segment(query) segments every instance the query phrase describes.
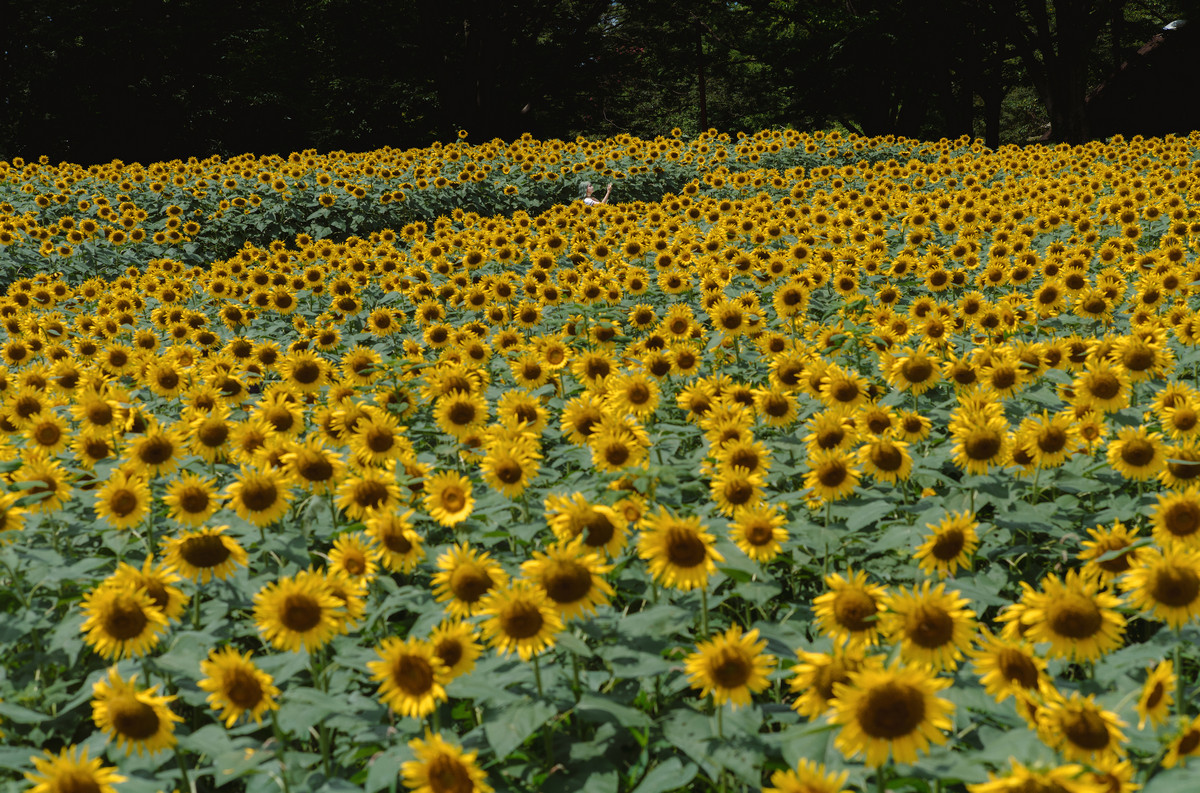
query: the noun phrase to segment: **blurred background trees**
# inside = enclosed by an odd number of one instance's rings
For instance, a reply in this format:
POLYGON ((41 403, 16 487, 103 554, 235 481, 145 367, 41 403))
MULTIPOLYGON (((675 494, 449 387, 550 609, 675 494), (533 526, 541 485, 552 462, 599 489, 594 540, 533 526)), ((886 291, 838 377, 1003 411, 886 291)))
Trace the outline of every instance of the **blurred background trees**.
POLYGON ((0 39, 0 157, 48 155, 53 161, 155 160, 190 156, 423 146, 467 129, 472 140, 633 134, 652 137, 677 127, 689 134, 709 128, 752 131, 767 127, 843 128, 869 135, 984 138, 990 146, 1039 139, 1074 142, 1115 134, 1186 132, 1200 124, 1191 78, 1198 63, 1200 24, 1164 31, 1166 24, 1192 16, 1194 0, 754 0, 727 3, 714 0, 291 0, 226 4, 203 0, 130 0, 119 7, 76 0, 43 0, 11 6, 0 39))

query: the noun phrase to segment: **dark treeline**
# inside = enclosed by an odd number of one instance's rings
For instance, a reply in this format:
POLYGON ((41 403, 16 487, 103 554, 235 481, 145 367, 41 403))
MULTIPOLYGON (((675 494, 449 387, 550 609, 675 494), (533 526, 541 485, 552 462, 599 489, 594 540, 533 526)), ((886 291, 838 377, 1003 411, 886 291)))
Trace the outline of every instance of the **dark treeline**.
POLYGON ((114 6, 79 0, 43 0, 9 5, 1 38, 0 157, 48 155, 55 162, 143 161, 205 155, 423 146, 467 129, 472 139, 662 134, 671 129, 750 130, 783 125, 806 129, 840 126, 868 135, 897 134, 913 137, 982 137, 990 146, 1039 138, 1072 142, 1114 134, 1186 132, 1198 125, 1193 90, 1200 23, 1162 32, 1167 23, 1190 16, 1194 0, 750 0, 741 3, 706 0, 524 0, 242 0, 137 0, 114 6))

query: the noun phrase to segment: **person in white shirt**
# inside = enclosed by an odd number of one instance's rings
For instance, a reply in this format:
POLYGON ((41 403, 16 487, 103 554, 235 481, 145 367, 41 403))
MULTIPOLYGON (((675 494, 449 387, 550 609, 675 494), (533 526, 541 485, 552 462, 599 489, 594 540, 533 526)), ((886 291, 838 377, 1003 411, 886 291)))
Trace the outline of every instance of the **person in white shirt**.
POLYGON ((595 198, 593 186, 590 182, 585 182, 581 185, 583 196, 583 202, 588 205, 595 205, 606 204, 611 193, 612 187, 612 183, 608 183, 604 197, 600 199, 595 198))

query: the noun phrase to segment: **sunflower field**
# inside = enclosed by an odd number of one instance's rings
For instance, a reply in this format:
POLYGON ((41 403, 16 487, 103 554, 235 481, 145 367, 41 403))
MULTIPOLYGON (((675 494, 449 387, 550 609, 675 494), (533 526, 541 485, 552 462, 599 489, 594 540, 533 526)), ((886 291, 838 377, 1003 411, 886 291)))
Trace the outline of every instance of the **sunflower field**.
POLYGON ((1200 348, 1200 136, 989 150, 967 139, 933 142, 768 129, 755 134, 470 143, 465 139, 424 149, 93 165, 0 161, 0 791, 96 793, 336 791, 665 793, 676 792, 1151 793, 1200 789, 1200 348), (612 204, 591 207, 578 200, 581 182, 614 183, 612 204))

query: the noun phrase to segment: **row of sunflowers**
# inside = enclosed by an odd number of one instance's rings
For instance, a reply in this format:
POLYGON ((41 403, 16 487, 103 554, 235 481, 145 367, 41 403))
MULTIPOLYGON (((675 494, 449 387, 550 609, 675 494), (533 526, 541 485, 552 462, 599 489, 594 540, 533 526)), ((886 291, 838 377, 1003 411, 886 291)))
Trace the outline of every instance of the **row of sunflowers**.
POLYGON ((13 276, 0 303, 0 730, 0 789, 43 793, 181 790, 663 791, 692 790, 1152 793, 1195 785, 1200 750, 1195 619, 1200 612, 1200 318, 1195 299, 1200 213, 1194 137, 989 151, 967 140, 930 143, 768 131, 753 136, 458 144, 421 150, 104 166, 0 162, 0 267, 13 276), (564 183, 612 178, 649 190, 666 162, 692 171, 671 193, 591 208, 578 202, 437 208, 473 173, 564 183), (374 215, 323 227, 348 185, 374 215), (275 197, 236 204, 242 180, 262 183, 275 197))

